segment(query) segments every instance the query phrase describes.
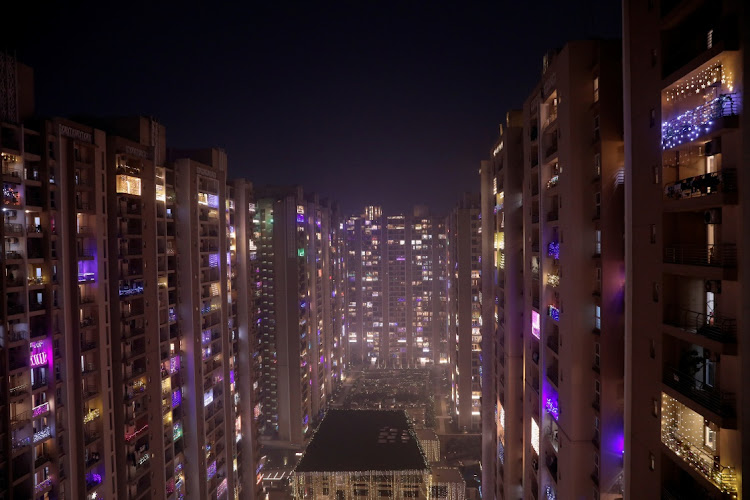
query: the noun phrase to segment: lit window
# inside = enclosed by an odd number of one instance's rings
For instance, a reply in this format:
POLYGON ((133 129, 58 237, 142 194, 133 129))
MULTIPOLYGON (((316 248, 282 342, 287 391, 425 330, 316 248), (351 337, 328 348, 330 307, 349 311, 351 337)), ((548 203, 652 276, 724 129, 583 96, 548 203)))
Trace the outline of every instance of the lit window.
POLYGON ((594 102, 598 102, 599 98, 599 78, 598 76, 593 79, 593 92, 594 102))
POLYGON ((117 175, 116 184, 116 192, 141 196, 141 179, 136 177, 120 174, 122 175, 117 175))

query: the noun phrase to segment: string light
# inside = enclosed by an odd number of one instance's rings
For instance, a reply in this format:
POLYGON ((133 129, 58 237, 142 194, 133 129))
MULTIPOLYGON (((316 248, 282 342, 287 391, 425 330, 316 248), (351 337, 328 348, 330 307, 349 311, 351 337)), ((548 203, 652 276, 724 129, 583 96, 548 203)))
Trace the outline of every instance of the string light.
POLYGON ((721 465, 720 461, 707 453, 703 449, 705 427, 709 423, 700 415, 666 394, 662 392, 661 423, 661 436, 662 442, 691 467, 710 481, 718 488, 725 493, 737 493, 735 468, 721 465))
POLYGON ((739 111, 740 95, 736 93, 722 94, 700 105, 686 111, 673 119, 662 122, 662 150, 670 149, 685 143, 693 141, 710 132, 716 119, 726 116, 736 115, 739 111))
POLYGON ((726 71, 721 61, 719 61, 687 79, 682 80, 665 92, 666 101, 673 102, 681 100, 693 95, 699 95, 715 88, 717 83, 721 82, 722 87, 730 92, 734 91, 733 82, 733 73, 730 71, 726 71))

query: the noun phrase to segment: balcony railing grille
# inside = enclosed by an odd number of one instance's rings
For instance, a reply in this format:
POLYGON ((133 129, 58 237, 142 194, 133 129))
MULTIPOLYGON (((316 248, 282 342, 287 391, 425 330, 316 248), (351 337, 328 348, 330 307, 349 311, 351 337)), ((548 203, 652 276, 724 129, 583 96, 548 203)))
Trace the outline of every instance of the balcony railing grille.
POLYGON ((671 387, 704 407, 721 416, 726 417, 733 417, 735 414, 735 398, 733 394, 723 392, 688 374, 683 373, 670 366, 665 366, 663 377, 663 381, 667 386, 671 387))
POLYGON ((735 244, 682 244, 666 247, 664 250, 664 263, 731 268, 736 266, 737 249, 735 244))

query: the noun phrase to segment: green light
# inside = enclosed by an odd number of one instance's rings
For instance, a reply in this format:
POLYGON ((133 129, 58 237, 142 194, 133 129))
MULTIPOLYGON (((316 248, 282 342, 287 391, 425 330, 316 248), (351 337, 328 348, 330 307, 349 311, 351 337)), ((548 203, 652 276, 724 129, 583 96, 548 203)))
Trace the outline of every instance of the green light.
POLYGON ((304 248, 299 248, 298 251, 298 255, 299 257, 303 257, 305 256, 305 252, 304 248))

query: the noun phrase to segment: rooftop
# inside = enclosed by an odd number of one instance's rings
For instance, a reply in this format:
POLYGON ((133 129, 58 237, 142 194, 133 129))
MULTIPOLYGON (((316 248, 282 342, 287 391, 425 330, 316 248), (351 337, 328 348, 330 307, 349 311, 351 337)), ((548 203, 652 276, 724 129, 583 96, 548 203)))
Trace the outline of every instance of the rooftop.
POLYGON ((295 472, 371 471, 422 470, 429 469, 426 460, 414 436, 412 428, 404 411, 364 410, 329 410, 311 440, 297 466, 295 472))
POLYGON ((432 480, 433 484, 456 483, 464 483, 464 480, 459 469, 456 467, 432 467, 432 480))

